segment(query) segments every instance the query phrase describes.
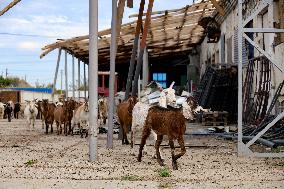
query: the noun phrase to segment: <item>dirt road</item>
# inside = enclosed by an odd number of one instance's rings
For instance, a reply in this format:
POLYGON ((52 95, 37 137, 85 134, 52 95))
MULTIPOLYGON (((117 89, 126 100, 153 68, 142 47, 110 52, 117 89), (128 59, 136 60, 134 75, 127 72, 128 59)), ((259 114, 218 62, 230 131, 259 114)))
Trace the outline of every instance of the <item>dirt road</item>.
MULTIPOLYGON (((211 137, 186 139, 186 143, 191 147, 187 148, 187 154, 178 160, 180 170, 172 171, 171 164, 170 152, 169 148, 164 148, 163 151, 166 165, 170 168, 170 177, 161 177, 159 174, 161 168, 152 156, 154 149, 152 146, 147 147, 147 154, 143 156, 142 162, 138 162, 129 146, 122 146, 120 141, 116 140, 117 135, 114 135, 114 149, 110 150, 106 149, 106 135, 99 135, 99 162, 93 163, 88 162, 88 143, 87 139, 77 136, 59 136, 55 134, 51 134, 45 135, 41 127, 41 123, 38 120, 34 130, 30 131, 25 125, 25 120, 14 120, 10 123, 5 120, 0 120, 0 189, 15 188, 110 188, 230 188, 284 188, 284 174, 283 159, 237 157, 235 142, 219 140, 211 137)), ((138 146, 135 146, 135 153, 138 153, 138 146)))

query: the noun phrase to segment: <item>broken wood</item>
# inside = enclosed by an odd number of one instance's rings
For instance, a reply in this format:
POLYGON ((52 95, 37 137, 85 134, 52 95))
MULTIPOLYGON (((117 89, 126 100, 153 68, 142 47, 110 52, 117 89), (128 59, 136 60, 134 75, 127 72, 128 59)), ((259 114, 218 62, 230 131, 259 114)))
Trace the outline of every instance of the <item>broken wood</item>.
POLYGON ((7 6, 0 12, 0 16, 2 16, 4 14, 10 9, 22 0, 15 0, 12 2, 7 6))
POLYGON ((213 5, 221 16, 225 16, 225 12, 224 9, 220 6, 216 0, 211 0, 211 1, 213 5))

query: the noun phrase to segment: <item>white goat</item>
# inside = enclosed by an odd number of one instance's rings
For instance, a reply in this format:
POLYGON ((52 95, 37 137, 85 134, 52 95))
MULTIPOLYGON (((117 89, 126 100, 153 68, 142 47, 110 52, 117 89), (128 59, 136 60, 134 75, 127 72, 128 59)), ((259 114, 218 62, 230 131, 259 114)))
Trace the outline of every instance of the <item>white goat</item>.
MULTIPOLYGON (((81 137, 83 137, 83 135, 82 130, 84 129, 88 130, 89 122, 89 102, 85 102, 74 111, 73 112, 73 117, 71 122, 72 126, 72 135, 74 129, 77 126, 81 134, 81 137)), ((86 135, 87 137, 87 134, 86 135)))
POLYGON ((27 120, 27 123, 30 130, 30 128, 31 123, 34 129, 35 120, 37 116, 38 112, 37 105, 36 106, 35 101, 26 101, 27 103, 27 105, 24 111, 24 114, 27 120))
POLYGON ((0 102, 0 119, 3 119, 4 115, 5 105, 4 103, 0 102))

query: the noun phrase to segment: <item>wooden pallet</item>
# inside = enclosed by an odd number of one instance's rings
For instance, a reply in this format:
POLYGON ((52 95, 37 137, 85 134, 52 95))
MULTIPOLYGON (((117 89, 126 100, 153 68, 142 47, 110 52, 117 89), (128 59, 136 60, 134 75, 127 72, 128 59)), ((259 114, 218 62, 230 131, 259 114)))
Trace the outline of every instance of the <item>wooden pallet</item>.
POLYGON ((202 126, 225 126, 229 125, 227 123, 228 112, 218 112, 214 111, 216 112, 207 112, 203 113, 202 120, 202 126))

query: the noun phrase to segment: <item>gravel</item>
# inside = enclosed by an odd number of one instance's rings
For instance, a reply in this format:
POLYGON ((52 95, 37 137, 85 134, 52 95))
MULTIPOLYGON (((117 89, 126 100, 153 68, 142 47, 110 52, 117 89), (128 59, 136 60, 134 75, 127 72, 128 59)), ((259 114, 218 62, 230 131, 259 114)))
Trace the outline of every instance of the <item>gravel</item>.
MULTIPOLYGON (((171 172, 170 177, 159 177, 159 171, 161 168, 152 156, 154 150, 153 146, 147 146, 147 154, 143 155, 142 162, 137 162, 138 145, 132 150, 127 146, 121 145, 121 141, 117 140, 117 135, 114 135, 114 149, 106 149, 106 134, 101 134, 98 138, 98 155, 99 161, 94 163, 88 162, 88 140, 77 135, 73 136, 58 136, 56 133, 45 135, 41 127, 41 122, 37 120, 35 130, 29 130, 26 125, 24 120, 13 120, 9 123, 5 120, 0 120, 0 189, 5 188, 83 188, 130 188, 283 188, 284 182, 284 174, 283 159, 275 158, 260 158, 238 157, 236 151, 236 142, 220 140, 212 137, 186 137, 186 143, 189 147, 186 154, 178 160, 179 170, 173 171, 171 167, 171 162, 170 149, 166 147, 162 150, 164 155, 165 161, 171 172)), ((162 144, 167 144, 166 141, 162 144)))

